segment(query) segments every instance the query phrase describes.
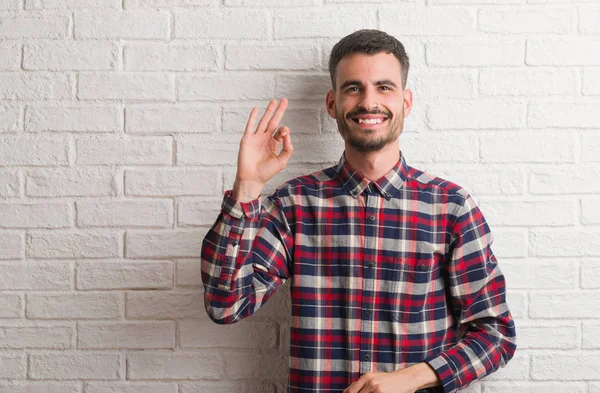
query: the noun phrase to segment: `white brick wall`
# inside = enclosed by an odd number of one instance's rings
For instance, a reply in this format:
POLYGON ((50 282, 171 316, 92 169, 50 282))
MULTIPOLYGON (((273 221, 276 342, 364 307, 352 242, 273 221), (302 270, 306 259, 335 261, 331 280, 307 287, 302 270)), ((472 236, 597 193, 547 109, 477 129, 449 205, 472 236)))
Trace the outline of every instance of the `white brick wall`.
POLYGON ((289 178, 312 172, 336 162, 344 148, 335 126, 324 110, 324 95, 329 88, 327 57, 336 40, 358 28, 380 28, 398 37, 406 45, 411 61, 408 85, 414 91, 415 105, 400 142, 409 163, 464 186, 477 200, 494 233, 494 249, 507 279, 509 304, 516 319, 519 349, 509 366, 468 389, 470 393, 600 392, 600 23, 600 2, 589 0, 0 0, 0 393, 215 393, 284 393, 286 383, 290 302, 287 285, 249 321, 229 326, 216 325, 205 316, 199 262, 201 241, 218 214, 223 192, 233 185, 240 136, 251 108, 284 96, 291 100, 283 122, 291 128, 296 151, 288 168, 265 187, 265 195, 289 178))

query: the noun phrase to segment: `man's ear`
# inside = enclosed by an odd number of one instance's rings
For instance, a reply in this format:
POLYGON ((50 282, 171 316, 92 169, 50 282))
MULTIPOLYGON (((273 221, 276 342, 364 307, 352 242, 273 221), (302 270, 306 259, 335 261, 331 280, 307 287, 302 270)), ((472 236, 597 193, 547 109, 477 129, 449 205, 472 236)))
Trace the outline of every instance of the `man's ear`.
POLYGON ((331 89, 327 92, 326 99, 326 105, 327 111, 330 117, 336 119, 335 97, 335 91, 331 89))

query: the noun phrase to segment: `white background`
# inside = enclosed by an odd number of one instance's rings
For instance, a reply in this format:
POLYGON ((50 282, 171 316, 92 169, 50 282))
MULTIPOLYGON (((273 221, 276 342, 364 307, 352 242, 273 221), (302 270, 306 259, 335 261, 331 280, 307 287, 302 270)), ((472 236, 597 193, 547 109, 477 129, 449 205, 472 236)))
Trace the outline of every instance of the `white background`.
POLYGON ((494 249, 507 279, 510 306, 516 319, 519 349, 509 365, 482 383, 472 385, 470 392, 600 392, 600 41, 600 6, 597 1, 491 0, 335 1, 323 0, 0 0, 0 392, 101 393, 284 392, 287 373, 289 294, 287 285, 253 317, 231 327, 210 323, 204 311, 199 262, 201 241, 219 212, 223 192, 233 185, 239 141, 252 105, 264 108, 270 98, 288 97, 290 105, 283 122, 291 128, 295 151, 289 167, 269 183, 266 194, 284 181, 337 163, 344 143, 324 110, 324 96, 330 85, 327 64, 330 48, 343 36, 360 28, 380 28, 404 42, 411 60, 408 85, 416 95, 413 109, 399 142, 408 164, 458 183, 476 198, 495 236, 494 249))

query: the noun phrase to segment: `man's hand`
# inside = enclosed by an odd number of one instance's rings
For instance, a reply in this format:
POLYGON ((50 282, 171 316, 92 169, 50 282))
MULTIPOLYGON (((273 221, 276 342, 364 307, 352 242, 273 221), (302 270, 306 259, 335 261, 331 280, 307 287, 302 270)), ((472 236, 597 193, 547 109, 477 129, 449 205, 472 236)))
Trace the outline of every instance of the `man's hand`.
POLYGON ((427 363, 420 363, 404 369, 390 372, 369 372, 364 374, 356 381, 343 391, 343 393, 413 393, 417 390, 429 387, 438 386, 440 382, 434 370, 427 363))

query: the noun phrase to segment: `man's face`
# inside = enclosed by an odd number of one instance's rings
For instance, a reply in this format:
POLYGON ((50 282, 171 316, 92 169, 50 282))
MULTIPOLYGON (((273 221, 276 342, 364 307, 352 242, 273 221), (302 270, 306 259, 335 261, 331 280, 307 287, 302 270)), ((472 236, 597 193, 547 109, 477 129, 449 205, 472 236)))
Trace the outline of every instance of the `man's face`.
POLYGON ((393 54, 382 52, 374 55, 354 54, 346 56, 338 63, 336 73, 336 91, 330 90, 327 95, 327 107, 329 115, 337 121, 339 131, 346 143, 358 151, 365 153, 378 151, 388 144, 396 142, 403 128, 403 120, 410 112, 412 101, 412 93, 407 89, 402 89, 401 67, 400 63, 393 54))

